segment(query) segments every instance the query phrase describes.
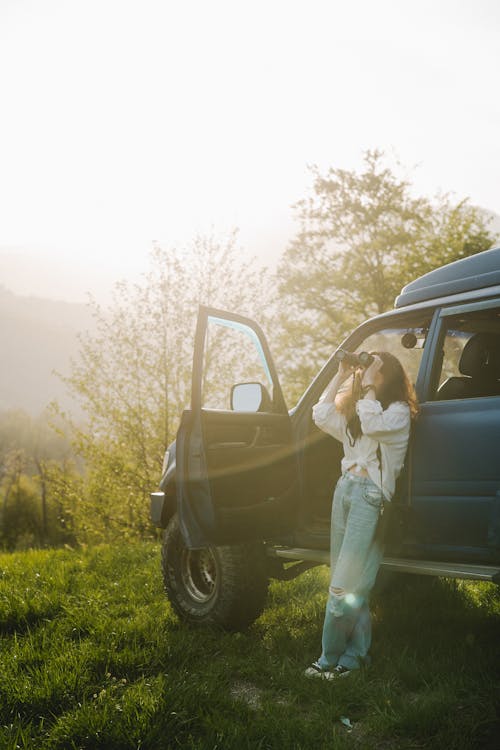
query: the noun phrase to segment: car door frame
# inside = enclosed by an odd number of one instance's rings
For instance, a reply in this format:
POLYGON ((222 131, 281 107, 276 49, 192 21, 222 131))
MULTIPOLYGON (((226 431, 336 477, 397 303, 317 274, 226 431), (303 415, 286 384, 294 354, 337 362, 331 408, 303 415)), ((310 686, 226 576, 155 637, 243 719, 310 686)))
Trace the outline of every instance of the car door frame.
POLYGON ((415 526, 415 533, 406 548, 407 555, 442 557, 446 559, 454 558, 474 562, 497 560, 500 555, 499 523, 500 515, 500 484, 495 494, 495 478, 491 482, 491 487, 485 483, 485 496, 478 493, 469 495, 465 493, 461 501, 463 505, 470 504, 469 516, 473 515, 472 510, 475 497, 487 504, 487 498, 491 498, 491 514, 488 524, 486 545, 468 544, 449 544, 425 543, 425 535, 444 515, 447 496, 451 498, 448 503, 454 503, 452 496, 456 495, 458 504, 460 496, 451 479, 442 478, 443 490, 440 494, 432 485, 432 481, 423 479, 425 446, 428 428, 425 422, 433 419, 435 425, 449 414, 459 411, 465 415, 488 407, 486 400, 492 405, 498 405, 499 396, 441 400, 433 398, 442 366, 442 349, 446 328, 446 320, 456 315, 500 307, 500 300, 491 298, 439 307, 435 310, 429 347, 421 364, 421 376, 419 380, 420 415, 416 422, 412 443, 412 476, 410 498, 415 526), (428 511, 424 509, 424 502, 428 502, 428 511), (436 498, 433 503, 430 497, 436 498))
MULTIPOLYGON (((297 508, 300 485, 296 447, 293 438, 291 419, 287 409, 276 369, 264 332, 257 322, 245 316, 203 305, 199 309, 194 342, 191 399, 191 407, 183 412, 177 438, 177 502, 181 532, 188 548, 195 549, 212 544, 230 543, 255 538, 264 538, 266 534, 266 519, 278 517, 281 508, 291 507, 297 508), (263 425, 269 430, 278 430, 287 434, 287 443, 282 449, 283 456, 288 459, 294 473, 290 478, 290 484, 280 497, 270 497, 268 501, 248 510, 246 518, 248 528, 238 537, 226 539, 220 529, 221 525, 216 512, 212 484, 210 480, 205 434, 207 421, 217 422, 222 433, 225 425, 246 424, 263 425), (272 412, 234 412, 230 410, 206 409, 202 403, 202 391, 205 342, 210 319, 223 325, 228 321, 251 330, 264 361, 272 384, 272 412)), ((234 443, 236 457, 238 452, 238 445, 234 443)), ((276 456, 280 459, 280 451, 276 448, 276 456)), ((240 515, 245 518, 243 510, 240 515)))

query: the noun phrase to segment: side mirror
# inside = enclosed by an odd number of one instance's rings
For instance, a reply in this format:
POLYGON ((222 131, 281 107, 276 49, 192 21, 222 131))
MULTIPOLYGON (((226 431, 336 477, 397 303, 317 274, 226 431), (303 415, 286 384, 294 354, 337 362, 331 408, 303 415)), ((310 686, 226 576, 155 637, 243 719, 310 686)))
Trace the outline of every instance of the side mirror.
POLYGON ((272 401, 268 392, 263 384, 256 382, 248 382, 234 385, 231 389, 231 396, 230 401, 232 410, 240 412, 249 412, 270 411, 272 406, 272 401))

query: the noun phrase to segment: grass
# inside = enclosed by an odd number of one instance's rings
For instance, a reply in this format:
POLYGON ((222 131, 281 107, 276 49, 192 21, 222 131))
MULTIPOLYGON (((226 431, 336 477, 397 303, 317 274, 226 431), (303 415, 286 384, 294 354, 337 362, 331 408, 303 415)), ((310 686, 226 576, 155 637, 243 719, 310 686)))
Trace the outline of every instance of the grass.
POLYGON ((141 748, 231 749, 374 748, 464 748, 497 748, 498 728, 498 629, 500 618, 500 594, 495 585, 411 578, 373 599, 374 638, 372 667, 333 684, 303 679, 302 670, 318 656, 328 574, 326 567, 312 570, 292 582, 272 582, 267 610, 247 632, 229 634, 212 629, 188 628, 175 618, 162 592, 158 545, 119 545, 82 551, 58 550, 0 555, 0 749, 9 749, 141 748), (340 721, 347 716, 354 727, 350 730, 340 721))

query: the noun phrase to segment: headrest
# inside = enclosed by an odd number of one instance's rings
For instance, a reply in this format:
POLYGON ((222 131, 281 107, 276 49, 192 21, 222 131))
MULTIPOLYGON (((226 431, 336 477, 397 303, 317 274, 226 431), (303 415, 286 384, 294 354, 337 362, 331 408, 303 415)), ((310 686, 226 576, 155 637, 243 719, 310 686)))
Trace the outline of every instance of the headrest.
POLYGON ((491 379, 500 379, 500 334, 484 332, 473 335, 467 342, 462 352, 459 364, 459 369, 462 374, 470 376, 474 378, 479 377, 487 377, 491 379))

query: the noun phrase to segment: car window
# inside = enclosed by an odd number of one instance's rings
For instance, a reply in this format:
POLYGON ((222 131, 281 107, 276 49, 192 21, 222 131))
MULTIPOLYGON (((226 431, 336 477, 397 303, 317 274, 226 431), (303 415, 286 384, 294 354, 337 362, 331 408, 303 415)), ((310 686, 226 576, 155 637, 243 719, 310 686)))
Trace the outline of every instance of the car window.
POLYGON ((397 357, 405 369, 411 382, 415 385, 430 321, 425 320, 421 325, 394 327, 382 329, 371 334, 356 348, 356 352, 365 351, 386 351, 397 357))
POLYGON ((434 394, 434 400, 446 400, 460 398, 476 398, 500 395, 500 307, 445 318, 443 322, 442 345, 441 354, 442 360, 434 394))
POLYGON ((207 332, 205 343, 202 389, 202 407, 213 409, 230 409, 230 398, 232 385, 244 382, 258 382, 265 386, 272 398, 272 380, 268 365, 258 337, 253 330, 244 324, 235 321, 209 316, 207 324, 207 332))

